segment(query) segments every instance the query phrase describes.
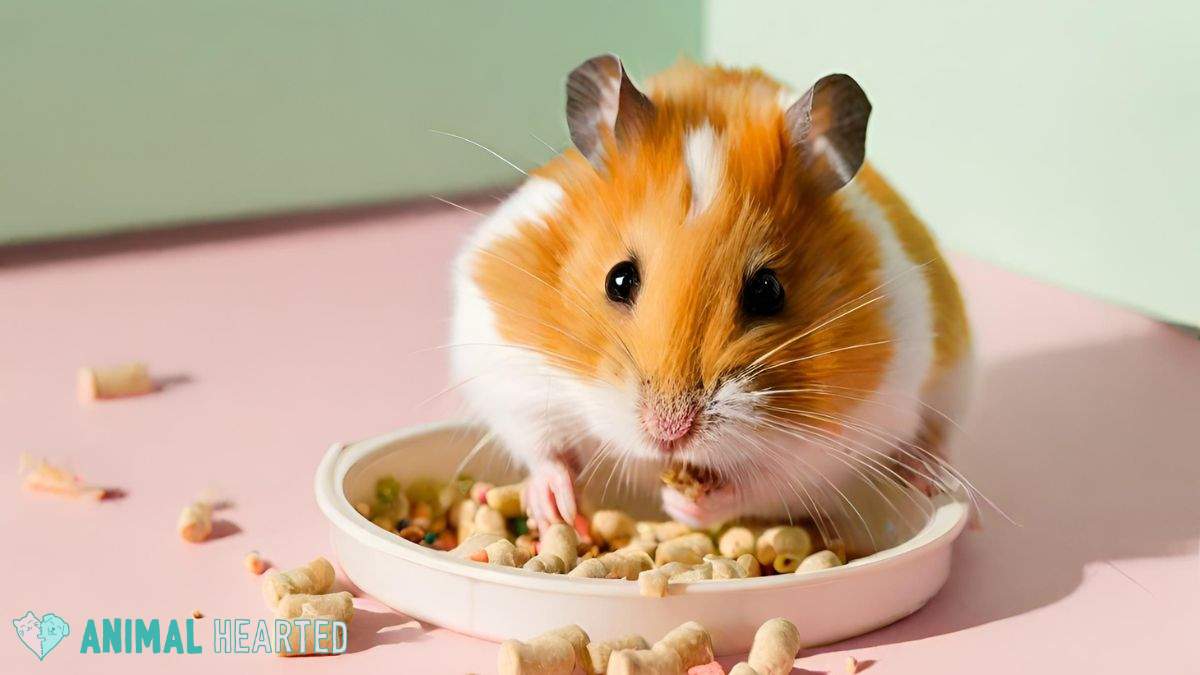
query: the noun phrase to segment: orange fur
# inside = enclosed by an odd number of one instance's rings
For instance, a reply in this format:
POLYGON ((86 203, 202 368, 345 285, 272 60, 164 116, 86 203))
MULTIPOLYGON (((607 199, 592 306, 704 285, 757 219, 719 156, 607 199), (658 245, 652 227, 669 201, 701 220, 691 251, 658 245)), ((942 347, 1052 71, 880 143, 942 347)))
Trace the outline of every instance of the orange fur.
MULTIPOLYGON (((474 280, 496 309, 497 329, 506 340, 552 353, 556 365, 580 376, 614 383, 637 383, 643 397, 668 400, 696 398, 744 369, 762 355, 865 298, 882 282, 878 250, 868 231, 841 208, 838 199, 806 198, 805 179, 791 160, 779 95, 782 86, 762 73, 700 66, 684 61, 649 81, 646 91, 657 111, 642 135, 618 149, 613 138, 607 139, 607 173, 602 176, 573 148, 533 173, 558 183, 566 193, 563 205, 542 224, 524 223, 515 235, 497 240, 474 259, 474 280), (689 219, 690 183, 682 152, 686 133, 704 122, 712 125, 727 156, 721 189, 705 211, 689 219), (760 321, 749 321, 739 310, 740 291, 745 277, 764 265, 776 270, 788 296, 783 314, 760 321), (637 260, 643 285, 634 307, 615 305, 607 300, 603 283, 610 267, 629 257, 637 260)), ((763 370, 751 382, 754 389, 802 389, 813 384, 873 390, 882 378, 892 347, 844 348, 893 338, 880 302, 860 309, 780 349, 765 364, 796 360, 791 366, 763 370)), ((950 364, 966 343, 966 325, 954 282, 927 232, 885 182, 867 165, 857 177, 893 218, 908 255, 915 261, 935 260, 928 270, 936 313, 938 365, 950 364)), ((771 397, 781 416, 789 409, 834 413, 850 408, 854 400, 801 392, 771 397)))

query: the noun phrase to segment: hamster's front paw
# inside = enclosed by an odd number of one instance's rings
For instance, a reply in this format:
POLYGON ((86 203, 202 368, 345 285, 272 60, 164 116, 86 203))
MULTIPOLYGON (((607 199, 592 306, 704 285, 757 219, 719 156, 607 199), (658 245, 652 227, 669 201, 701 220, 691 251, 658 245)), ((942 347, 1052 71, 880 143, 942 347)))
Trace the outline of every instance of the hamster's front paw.
POLYGON ((702 495, 694 500, 672 487, 664 487, 661 491, 662 506, 667 515, 675 520, 697 529, 707 528, 737 516, 738 499, 735 490, 730 486, 725 486, 702 495))
POLYGON ((534 465, 526 482, 524 498, 527 512, 542 531, 552 524, 562 522, 570 524, 574 522, 577 512, 576 495, 574 483, 575 471, 567 462, 561 459, 550 459, 534 465))

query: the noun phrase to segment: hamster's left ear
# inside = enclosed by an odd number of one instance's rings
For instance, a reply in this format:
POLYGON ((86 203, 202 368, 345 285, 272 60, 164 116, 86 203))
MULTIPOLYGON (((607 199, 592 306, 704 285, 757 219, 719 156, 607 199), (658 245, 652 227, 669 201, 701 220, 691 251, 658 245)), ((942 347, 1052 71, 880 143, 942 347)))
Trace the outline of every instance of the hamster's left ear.
POLYGON ((603 170, 604 134, 611 133, 619 146, 647 125, 654 112, 654 104, 630 81, 619 58, 612 54, 605 54, 588 59, 569 74, 566 86, 567 99, 566 106, 567 123, 572 140, 581 153, 599 170, 603 170))
POLYGON ((872 107, 863 90, 852 77, 842 74, 834 74, 823 77, 785 111, 785 120, 793 149, 806 179, 819 191, 827 195, 837 191, 854 177, 864 161, 866 128, 872 107))

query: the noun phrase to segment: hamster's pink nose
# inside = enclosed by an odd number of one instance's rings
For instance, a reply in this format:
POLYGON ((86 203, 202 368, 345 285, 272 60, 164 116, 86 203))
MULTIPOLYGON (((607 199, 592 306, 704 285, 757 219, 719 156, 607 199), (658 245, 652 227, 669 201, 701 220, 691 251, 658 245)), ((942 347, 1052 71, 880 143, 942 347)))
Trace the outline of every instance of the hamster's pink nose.
POLYGON ((655 406, 650 406, 643 410, 643 425, 648 435, 666 452, 670 452, 674 446, 674 442, 683 438, 689 434, 693 427, 697 411, 695 407, 691 406, 680 408, 671 407, 666 409, 655 406))

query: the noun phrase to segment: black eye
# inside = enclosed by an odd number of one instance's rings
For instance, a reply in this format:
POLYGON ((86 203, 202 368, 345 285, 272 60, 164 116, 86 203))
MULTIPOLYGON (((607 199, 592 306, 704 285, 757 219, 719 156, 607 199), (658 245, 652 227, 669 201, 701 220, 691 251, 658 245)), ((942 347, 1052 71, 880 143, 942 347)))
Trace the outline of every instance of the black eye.
POLYGON ((746 281, 742 293, 742 308, 749 316, 760 317, 770 316, 777 313, 783 308, 785 296, 784 289, 773 270, 763 268, 759 270, 746 281))
POLYGON ((640 285, 640 276, 636 264, 632 261, 627 260, 616 264, 608 273, 605 284, 607 296, 612 301, 628 305, 633 305, 637 290, 640 285))

